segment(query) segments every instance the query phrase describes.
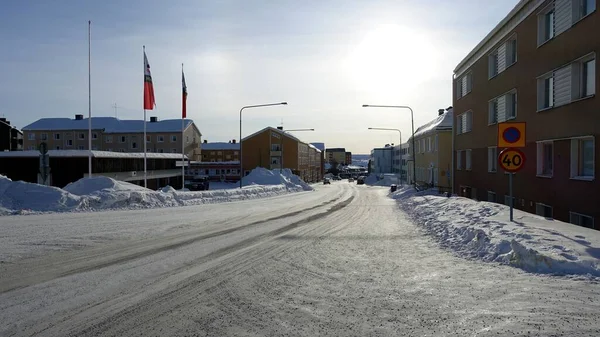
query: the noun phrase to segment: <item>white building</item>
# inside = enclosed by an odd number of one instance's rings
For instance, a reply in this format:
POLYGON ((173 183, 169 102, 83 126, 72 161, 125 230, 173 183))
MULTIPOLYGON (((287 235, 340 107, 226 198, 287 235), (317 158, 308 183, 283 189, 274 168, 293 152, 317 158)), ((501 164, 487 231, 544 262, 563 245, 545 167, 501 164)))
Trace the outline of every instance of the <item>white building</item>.
POLYGON ((404 144, 394 146, 393 149, 394 156, 393 161, 393 173, 400 175, 402 181, 405 182, 409 180, 407 180, 408 172, 408 167, 409 147, 409 143, 402 143, 404 144))
POLYGON ((386 143, 386 146, 381 148, 374 148, 371 152, 371 173, 379 174, 384 173, 394 173, 394 147, 386 143))

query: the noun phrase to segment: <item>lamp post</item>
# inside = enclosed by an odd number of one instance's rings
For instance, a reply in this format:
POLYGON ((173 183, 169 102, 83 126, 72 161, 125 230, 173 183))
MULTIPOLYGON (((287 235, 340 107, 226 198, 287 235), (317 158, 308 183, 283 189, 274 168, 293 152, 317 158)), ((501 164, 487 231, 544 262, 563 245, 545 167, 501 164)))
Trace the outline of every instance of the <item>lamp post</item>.
POLYGON ((413 150, 412 148, 413 156, 413 185, 417 186, 416 185, 416 160, 415 145, 414 124, 414 114, 412 108, 408 106, 401 106, 379 105, 371 105, 365 104, 361 106, 363 107, 367 107, 388 108, 405 109, 409 109, 411 113, 412 136, 412 144, 413 150))
POLYGON ((289 103, 285 102, 281 102, 279 103, 274 103, 264 104, 245 106, 240 109, 240 115, 239 124, 240 122, 239 131, 240 157, 239 155, 240 161, 240 188, 242 188, 242 179, 244 175, 243 172, 243 158, 242 125, 242 113, 244 109, 253 108, 264 107, 280 105, 286 105, 289 103))
MULTIPOLYGON (((313 128, 304 128, 302 129, 291 129, 281 130, 285 133, 289 132, 306 131, 315 131, 315 129, 313 128)), ((281 150, 281 169, 283 169, 283 139, 282 137, 281 150)), ((309 169, 310 167, 310 151, 309 153, 309 169)), ((311 171, 311 175, 312 176, 312 173, 311 171)), ((313 178, 311 177, 311 179, 313 178)))
POLYGON ((371 130, 388 131, 397 131, 399 134, 399 140, 400 158, 400 183, 402 186, 402 139, 401 130, 392 128, 382 128, 370 127, 367 129, 371 130))

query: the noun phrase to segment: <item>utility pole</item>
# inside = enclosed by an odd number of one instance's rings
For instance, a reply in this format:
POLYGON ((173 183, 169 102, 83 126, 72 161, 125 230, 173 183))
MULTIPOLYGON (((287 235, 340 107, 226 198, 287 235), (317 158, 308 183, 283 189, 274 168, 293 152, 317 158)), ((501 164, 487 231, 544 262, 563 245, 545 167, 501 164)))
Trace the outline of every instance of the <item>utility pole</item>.
POLYGON ((114 103, 112 106, 113 110, 114 108, 115 118, 118 118, 117 108, 118 109, 117 103, 114 103))

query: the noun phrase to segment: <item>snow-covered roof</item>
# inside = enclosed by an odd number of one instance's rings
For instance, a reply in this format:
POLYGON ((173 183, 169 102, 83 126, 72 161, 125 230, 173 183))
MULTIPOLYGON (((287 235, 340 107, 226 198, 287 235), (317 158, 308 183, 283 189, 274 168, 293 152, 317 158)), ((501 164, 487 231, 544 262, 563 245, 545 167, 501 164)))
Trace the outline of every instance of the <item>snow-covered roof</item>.
POLYGON ((202 150, 239 150, 240 146, 239 147, 239 143, 219 142, 213 142, 211 143, 202 143, 201 146, 202 150))
POLYGON ((435 130, 439 131, 448 130, 452 130, 453 116, 452 109, 449 109, 441 115, 429 122, 419 127, 415 132, 415 137, 419 137, 427 134, 435 130))
POLYGON ((323 152, 311 143, 310 145, 309 143, 309 147, 315 150, 316 150, 317 153, 320 153, 323 152))
MULTIPOLYGON (((101 151, 91 150, 92 157, 97 158, 144 158, 144 152, 121 152, 101 151)), ((51 157, 87 157, 90 151, 86 150, 49 150, 47 154, 51 157)), ((28 150, 26 151, 12 151, 0 152, 0 157, 38 157, 41 153, 36 150, 28 150)), ((181 153, 160 153, 148 152, 146 154, 148 159, 181 159, 182 157, 181 153)))
MULTIPOLYGON (((48 131, 71 130, 88 130, 88 118, 79 120, 67 118, 42 118, 24 127, 23 131, 48 131)), ((97 130, 102 130, 106 133, 132 133, 143 132, 143 120, 121 120, 114 117, 92 117, 92 129, 97 130)), ((155 133, 158 132, 181 132, 182 124, 181 119, 170 119, 154 122, 147 121, 146 126, 147 132, 155 133)), ((194 121, 190 119, 184 119, 186 130, 194 121)))
POLYGON ((280 135, 284 135, 284 136, 299 142, 303 142, 302 141, 289 133, 283 131, 272 127, 266 127, 250 135, 243 138, 242 141, 246 140, 255 136, 268 130, 275 132, 280 135))

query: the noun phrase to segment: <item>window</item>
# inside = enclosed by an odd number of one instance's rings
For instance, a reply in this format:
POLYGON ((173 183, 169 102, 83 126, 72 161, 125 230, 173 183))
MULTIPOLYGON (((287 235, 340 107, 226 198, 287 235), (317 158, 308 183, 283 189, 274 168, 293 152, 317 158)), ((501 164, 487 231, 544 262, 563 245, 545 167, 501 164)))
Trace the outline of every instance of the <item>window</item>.
POLYGON ((498 121, 498 100, 497 98, 490 101, 489 102, 488 122, 488 125, 492 125, 497 123, 498 121))
POLYGON ((226 155, 226 159, 231 159, 231 155, 226 155))
POLYGON ((491 54, 489 56, 489 78, 491 78, 495 76, 499 73, 498 63, 499 59, 498 54, 498 50, 496 50, 491 54))
POLYGON ((428 137, 426 140, 426 150, 427 152, 431 152, 432 150, 431 137, 428 137))
POLYGON ((78 139, 80 140, 84 140, 85 138, 85 133, 78 133, 78 139))
POLYGON ((33 145, 32 145, 28 147, 28 150, 36 150, 36 147, 33 145))
POLYGON ((544 203, 536 203, 536 214, 547 218, 553 218, 553 210, 551 206, 543 204, 544 203))
POLYGON ((498 158, 497 151, 497 147, 488 147, 488 172, 497 172, 497 156, 498 158))
POLYGON ((212 156, 216 155, 215 154, 215 151, 211 151, 210 154, 212 156))
POLYGON ((582 179, 593 179, 595 175, 595 160, 594 156, 595 148, 594 138, 590 137, 585 138, 575 139, 571 139, 571 178, 582 179))
POLYGON ((574 212, 570 212, 570 220, 569 222, 576 225, 585 227, 593 229, 595 229, 594 222, 594 218, 590 216, 574 212))
POLYGON ((517 62, 517 43, 516 36, 509 39, 506 43, 506 65, 509 66, 517 62))
POLYGON ((457 152, 457 156, 456 169, 458 170, 462 170, 462 154, 463 150, 458 150, 457 152))
POLYGON ((61 147, 60 146, 56 146, 56 150, 61 150, 61 147))
POLYGON ((127 137, 125 136, 119 136, 119 142, 121 143, 125 143, 127 139, 127 137))
POLYGON ((238 151, 234 151, 234 155, 239 155, 239 152, 238 151))
POLYGON ((150 143, 151 141, 151 136, 150 135, 146 135, 146 143, 150 143))
POLYGON ((93 134, 92 132, 92 139, 94 140, 98 139, 98 134, 94 132, 93 134))
POLYGON ((490 202, 496 202, 496 193, 492 191, 487 191, 487 201, 490 202))
POLYGON ((170 140, 172 142, 176 142, 177 140, 177 135, 171 135, 170 140))
POLYGON ((465 160, 466 158, 465 169, 467 170, 471 170, 472 168, 472 150, 470 149, 466 150, 465 151, 465 160))
POLYGON ((423 139, 425 138, 421 139, 421 149, 422 153, 425 153, 426 152, 426 148, 425 139, 423 139))
POLYGON ((42 133, 41 135, 41 139, 42 141, 46 141, 48 138, 48 134, 46 133, 42 133))
POLYGON ((417 141, 415 145, 416 147, 416 153, 420 153, 420 141, 417 141))
POLYGON ((581 98, 591 96, 595 94, 595 77, 596 73, 595 68, 595 59, 593 59, 582 62, 581 69, 581 98))
POLYGON ((541 45, 547 41, 553 38, 555 34, 555 16, 554 3, 546 8, 543 12, 538 15, 538 45, 541 45))
POLYGON ((471 92, 472 88, 472 73, 470 72, 464 75, 457 80, 457 98, 459 99, 464 96, 471 92))
POLYGON ((78 148, 79 150, 83 150, 86 148, 82 145, 79 145, 78 148))
POLYGON ((593 12, 596 8, 596 0, 575 0, 573 4, 573 10, 574 22, 575 22, 583 18, 593 12))
POLYGON ((105 136, 105 142, 108 143, 112 143, 113 137, 111 136, 105 136))
POLYGON ((434 151, 438 152, 436 151, 438 151, 438 147, 439 139, 438 135, 435 135, 434 147, 434 151))
POLYGON ((171 153, 177 153, 178 152, 176 148, 172 148, 171 151, 171 153))
POLYGON ((68 139, 67 141, 66 139, 66 146, 73 146, 73 141, 72 139, 68 139))
POLYGON ((61 137, 60 133, 55 133, 54 136, 54 140, 60 140, 61 138, 61 137))
POLYGON ((472 111, 468 111, 458 116, 457 115, 457 119, 456 130, 457 134, 461 134, 472 131, 472 111))
POLYGON ((554 106, 554 73, 552 73, 539 78, 538 79, 538 110, 549 108, 554 106))
POLYGON ((108 148, 107 150, 108 152, 112 152, 114 150, 112 148, 108 148))
POLYGON ((157 152, 158 153, 164 153, 164 149, 160 148, 162 149, 158 149, 157 152))
POLYGON ((120 151, 118 152, 124 152, 122 153, 126 152, 126 150, 122 148, 118 150, 120 151))
POLYGON ((158 135, 157 138, 157 142, 161 143, 164 142, 164 136, 162 135, 158 135))
MULTIPOLYGON (((504 203, 506 206, 510 206, 510 203, 511 199, 509 195, 505 195, 504 198, 504 203)), ((516 205, 516 197, 513 197, 512 199, 513 203, 513 207, 517 206, 516 205)))
POLYGON ((517 110, 517 95, 516 91, 511 91, 513 92, 508 93, 505 98, 506 102, 506 109, 505 116, 506 120, 508 120, 516 118, 517 110))
POLYGON ((132 140, 131 147, 133 149, 137 149, 138 147, 137 142, 133 141, 132 140))
POLYGON ((271 151, 281 151, 281 147, 280 144, 271 144, 271 151))
POLYGON ((190 137, 188 136, 186 136, 186 143, 190 143, 190 137))
POLYGON ((551 177, 553 174, 553 142, 541 142, 537 143, 537 176, 544 176, 551 177))
POLYGON ((217 155, 220 156, 222 155, 222 152, 221 151, 217 151, 217 155))
POLYGON ((271 164, 278 165, 279 165, 280 161, 280 157, 271 157, 271 164))
POLYGON ((31 141, 35 140, 35 133, 28 133, 28 140, 32 140, 31 141))

